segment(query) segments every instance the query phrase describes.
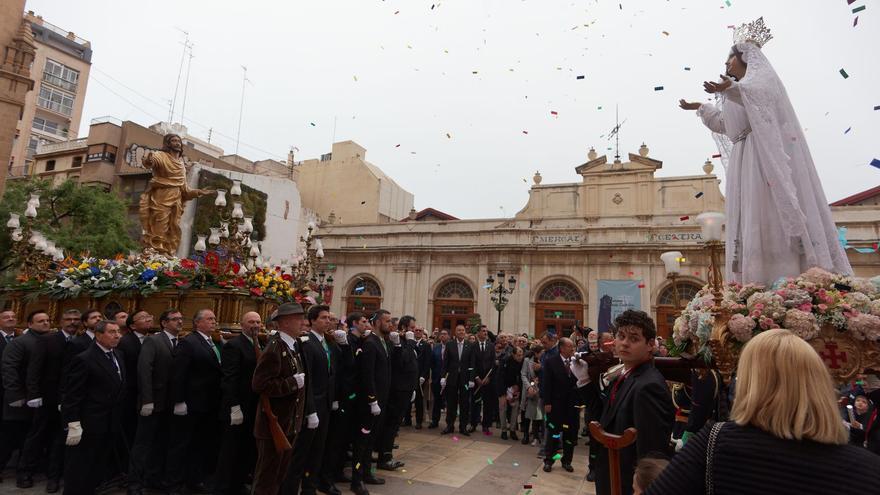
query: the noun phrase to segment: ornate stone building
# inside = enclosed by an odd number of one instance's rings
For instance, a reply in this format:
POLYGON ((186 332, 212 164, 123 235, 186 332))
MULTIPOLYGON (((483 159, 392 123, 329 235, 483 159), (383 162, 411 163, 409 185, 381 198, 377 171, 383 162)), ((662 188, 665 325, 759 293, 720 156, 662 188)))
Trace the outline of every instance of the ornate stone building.
MULTIPOLYGON (((724 201, 711 162, 704 165, 704 174, 679 177, 655 177, 663 162, 650 158, 644 144, 637 154, 630 154, 628 162, 609 162, 591 150, 587 162, 574 168, 580 179, 574 183, 543 185, 537 173, 526 206, 512 218, 497 219, 408 221, 387 224, 327 225, 320 228, 329 269, 336 282, 331 308, 340 315, 361 307, 368 311, 383 307, 397 315, 411 314, 427 328, 450 328, 476 313, 494 330, 499 317, 487 288, 487 277, 515 277, 509 304, 501 314, 501 327, 504 331, 539 335, 550 329, 566 332, 577 322, 597 329, 601 317, 608 318, 600 304, 599 286, 618 283, 633 290, 629 302, 655 316, 661 333, 668 336, 675 313, 673 291, 659 256, 666 251, 681 251, 686 259, 677 283, 680 299, 689 299, 706 281, 707 256, 701 244, 700 229, 694 219, 700 212, 724 210, 724 201)), ((846 224, 851 245, 868 245, 878 238, 879 207, 869 212, 859 211, 850 217, 846 209, 834 208, 835 219, 846 224)), ((854 267, 862 276, 880 273, 878 254, 860 254, 849 250, 854 267)))

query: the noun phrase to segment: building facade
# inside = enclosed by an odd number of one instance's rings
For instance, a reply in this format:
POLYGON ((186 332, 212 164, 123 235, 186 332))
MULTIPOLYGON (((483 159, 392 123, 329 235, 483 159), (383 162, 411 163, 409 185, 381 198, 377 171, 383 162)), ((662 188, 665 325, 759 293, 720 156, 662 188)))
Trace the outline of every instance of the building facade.
POLYGON ((19 177, 33 173, 34 158, 39 144, 57 143, 75 139, 78 135, 87 86, 92 54, 90 43, 71 32, 53 25, 31 11, 24 15, 24 21, 30 25, 36 50, 31 73, 36 82, 32 92, 28 94, 16 129, 11 160, 10 176, 19 177))
POLYGON ((31 71, 36 52, 36 46, 29 22, 22 18, 25 0, 9 0, 0 3, 0 46, 3 50, 3 57, 0 61, 0 195, 4 193, 7 175, 12 167, 18 122, 22 115, 27 99, 35 84, 31 71))
MULTIPOLYGON (((341 315, 360 308, 368 312, 382 307, 396 314, 411 314, 427 328, 451 328, 477 313, 491 329, 499 327, 499 314, 488 290, 488 277, 505 283, 513 275, 513 292, 500 317, 500 326, 504 331, 540 335, 551 329, 568 333, 575 323, 601 329, 613 315, 619 300, 654 315, 661 335, 669 336, 676 312, 676 291, 679 302, 690 299, 706 282, 708 258, 695 217, 705 211, 724 211, 724 200, 710 162, 704 165, 704 174, 681 177, 655 177, 663 162, 650 158, 644 146, 626 162, 609 163, 591 150, 588 162, 574 168, 581 180, 567 184, 543 185, 537 173, 526 206, 511 219, 413 221, 387 224, 322 226, 321 233, 328 266, 336 282, 331 308, 341 315), (681 251, 686 259, 674 290, 659 256, 665 251, 681 251), (619 295, 608 292, 616 286, 624 289, 619 295)), ((851 246, 872 246, 880 234, 880 207, 861 207, 857 209, 833 208, 836 223, 846 226, 851 246)), ((847 250, 857 274, 863 276, 880 274, 880 255, 847 250)))

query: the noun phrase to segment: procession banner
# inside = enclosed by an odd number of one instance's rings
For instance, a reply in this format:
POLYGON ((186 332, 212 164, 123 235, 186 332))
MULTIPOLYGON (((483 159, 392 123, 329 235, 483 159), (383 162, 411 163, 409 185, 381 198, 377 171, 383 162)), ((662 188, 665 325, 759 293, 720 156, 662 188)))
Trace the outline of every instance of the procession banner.
POLYGON ((604 332, 609 331, 614 320, 621 313, 629 309, 640 309, 640 290, 639 288, 640 280, 599 280, 597 283, 597 293, 599 313, 598 314, 598 332, 604 332))

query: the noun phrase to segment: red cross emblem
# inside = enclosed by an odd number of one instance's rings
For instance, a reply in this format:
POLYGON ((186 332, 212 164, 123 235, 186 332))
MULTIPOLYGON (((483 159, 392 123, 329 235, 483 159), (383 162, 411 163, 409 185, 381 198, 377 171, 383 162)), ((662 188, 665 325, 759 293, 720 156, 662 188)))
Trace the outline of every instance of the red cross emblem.
POLYGON ((825 351, 819 353, 820 356, 827 365, 832 369, 840 369, 839 361, 842 362, 847 362, 847 355, 845 352, 841 353, 837 353, 838 345, 834 342, 825 342, 825 351))

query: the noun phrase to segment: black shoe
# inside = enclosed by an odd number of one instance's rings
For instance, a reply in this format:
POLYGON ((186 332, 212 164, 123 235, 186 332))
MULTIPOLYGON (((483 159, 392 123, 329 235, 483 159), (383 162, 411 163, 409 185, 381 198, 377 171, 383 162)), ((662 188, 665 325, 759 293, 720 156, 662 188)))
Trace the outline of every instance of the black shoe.
POLYGON ((189 493, 207 494, 211 493, 211 488, 204 482, 200 482, 195 484, 189 485, 187 487, 189 493))
POLYGON ((400 461, 394 460, 382 462, 376 466, 380 469, 391 471, 393 471, 405 465, 405 463, 400 461))
POLYGON ((589 436, 589 432, 587 427, 585 427, 581 430, 580 435, 582 437, 587 437, 589 436))
POLYGON ((23 476, 17 478, 16 483, 16 487, 25 489, 33 487, 33 480, 31 476, 23 476))
POLYGON ((562 464, 563 469, 568 472, 573 472, 574 470, 571 464, 562 464))
POLYGON ((59 480, 55 479, 48 479, 47 481, 46 488, 46 492, 49 493, 56 493, 59 491, 60 487, 59 480))
POLYGON ((405 421, 400 425, 403 426, 412 426, 412 422, 410 421, 405 421))
POLYGON ((422 429, 422 424, 420 423, 418 423, 414 425, 414 427, 417 431, 418 430, 422 429))
POLYGON ((439 424, 431 422, 427 427, 429 429, 434 429, 438 427, 438 425, 439 424))
POLYGON ((322 483, 317 487, 317 491, 329 495, 341 495, 341 491, 333 484, 326 484, 326 485, 322 483))
POLYGON ((529 436, 528 434, 524 434, 523 439, 522 437, 521 444, 524 445, 528 445, 530 441, 529 436))
POLYGON ((450 426, 447 426, 446 428, 441 431, 441 435, 449 434, 454 433, 454 429, 450 426))
POLYGON ((464 429, 463 429, 459 431, 460 434, 466 436, 471 436, 471 434, 468 430, 464 429))
POLYGON ((500 437, 502 440, 506 440, 508 439, 508 435, 506 431, 502 431, 500 437))
POLYGON ((473 425, 468 425, 466 430, 469 434, 470 433, 475 431, 475 426, 473 425))
POLYGON ((343 482, 351 483, 352 479, 343 472, 334 476, 334 482, 344 483, 343 482))
POLYGON ((375 477, 373 474, 368 474, 363 477, 363 483, 371 485, 383 485, 386 483, 385 479, 375 477))
POLYGON ((595 473, 592 469, 587 473, 586 477, 586 481, 591 482, 595 482, 596 477, 595 473))
POLYGON ((350 487, 350 490, 356 495, 369 495, 369 491, 366 488, 363 483, 352 483, 350 487))
POLYGON ((543 471, 548 473, 552 471, 552 464, 550 463, 545 462, 543 466, 543 471))
POLYGON ((510 431, 510 439, 514 441, 518 441, 519 439, 515 431, 510 431))

